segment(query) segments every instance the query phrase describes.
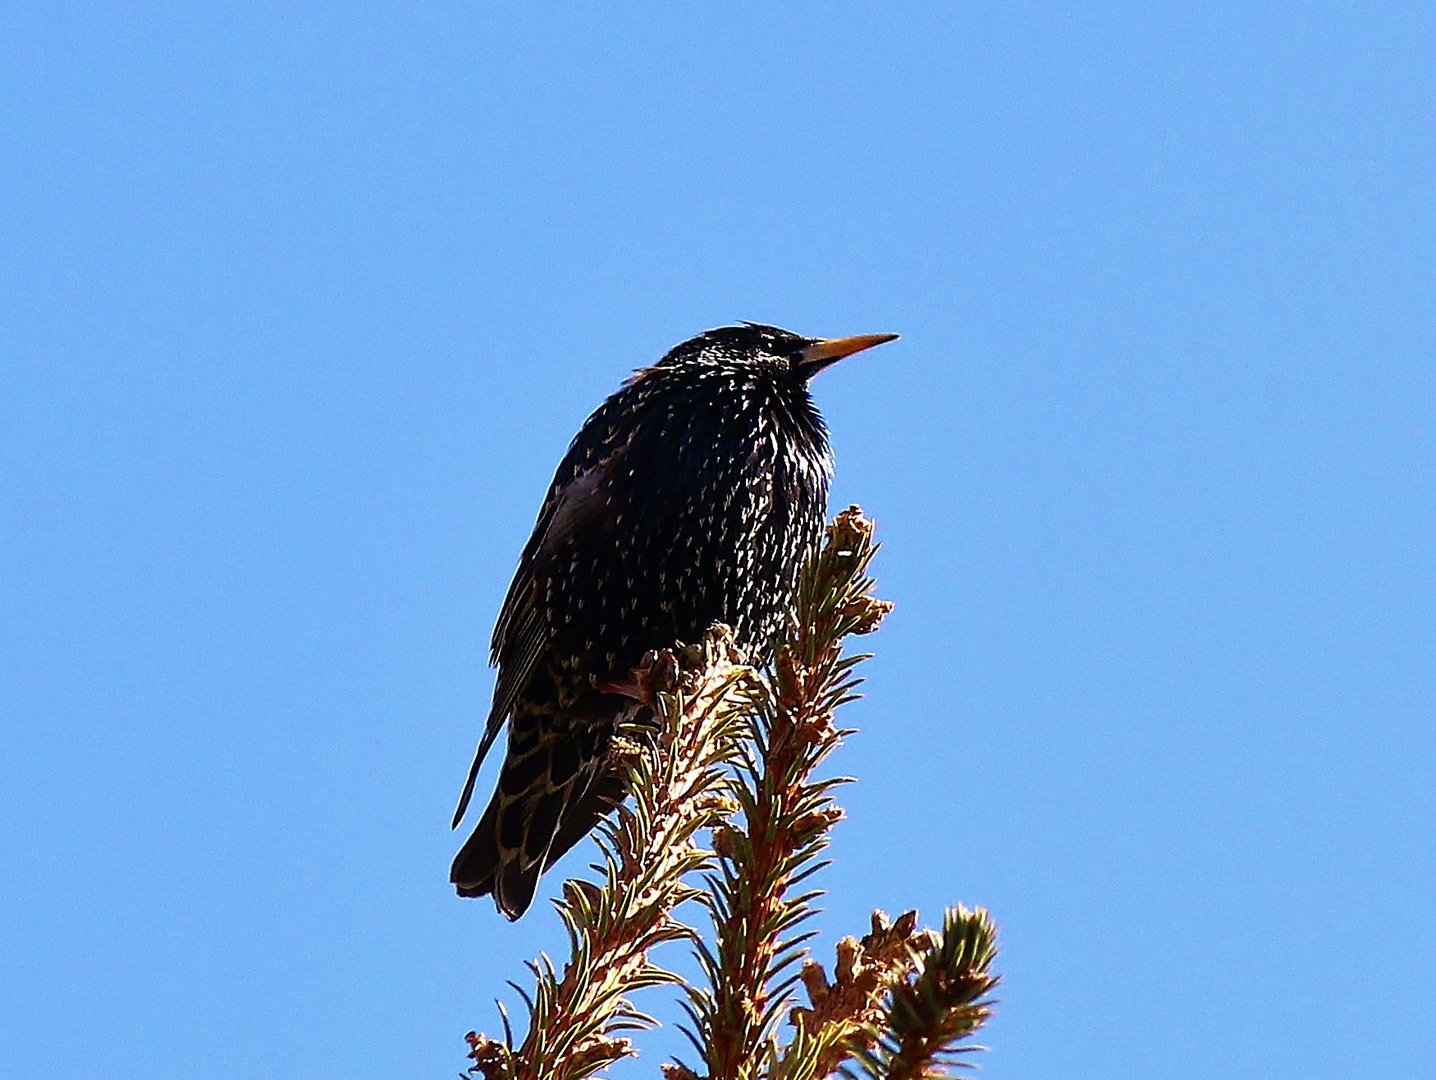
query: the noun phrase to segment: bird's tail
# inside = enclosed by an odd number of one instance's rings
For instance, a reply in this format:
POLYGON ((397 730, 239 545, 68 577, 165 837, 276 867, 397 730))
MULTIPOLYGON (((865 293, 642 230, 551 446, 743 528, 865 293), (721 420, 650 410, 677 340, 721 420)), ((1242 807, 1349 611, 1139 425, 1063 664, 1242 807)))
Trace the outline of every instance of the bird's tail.
POLYGON ((541 874, 580 840, 610 810, 621 801, 625 793, 621 779, 605 770, 608 739, 591 732, 555 731, 551 717, 513 717, 507 753, 496 790, 475 831, 457 854, 451 869, 451 880, 460 896, 474 897, 492 894, 499 911, 514 921, 530 907, 541 874))

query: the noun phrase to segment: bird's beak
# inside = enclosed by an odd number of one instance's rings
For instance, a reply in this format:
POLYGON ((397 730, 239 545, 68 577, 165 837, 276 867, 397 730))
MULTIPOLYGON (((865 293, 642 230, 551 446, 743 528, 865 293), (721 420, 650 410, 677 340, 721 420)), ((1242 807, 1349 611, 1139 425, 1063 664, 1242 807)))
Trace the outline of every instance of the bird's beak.
POLYGON ((869 334, 816 341, 801 350, 799 367, 803 375, 808 378, 840 359, 869 348, 897 339, 898 334, 869 334))

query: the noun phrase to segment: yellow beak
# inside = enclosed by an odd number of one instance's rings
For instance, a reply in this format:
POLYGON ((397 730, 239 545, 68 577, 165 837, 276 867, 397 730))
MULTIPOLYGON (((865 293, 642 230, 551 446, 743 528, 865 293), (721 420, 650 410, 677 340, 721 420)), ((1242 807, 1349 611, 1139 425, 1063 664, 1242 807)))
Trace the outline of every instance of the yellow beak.
POLYGON ((897 339, 899 334, 868 334, 830 339, 818 340, 802 350, 804 372, 810 376, 840 359, 875 346, 897 339))

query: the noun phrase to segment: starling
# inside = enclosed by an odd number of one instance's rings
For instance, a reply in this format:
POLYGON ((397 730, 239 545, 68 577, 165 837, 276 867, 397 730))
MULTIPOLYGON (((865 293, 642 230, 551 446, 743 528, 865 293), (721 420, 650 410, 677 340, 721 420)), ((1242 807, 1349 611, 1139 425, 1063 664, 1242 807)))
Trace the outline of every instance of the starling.
POLYGON ((889 334, 818 340, 766 325, 744 324, 711 330, 675 347, 655 365, 639 370, 586 420, 556 471, 496 622, 489 659, 498 670, 493 704, 453 820, 456 828, 468 807, 479 766, 507 720, 507 751, 495 793, 474 832, 453 861, 451 879, 461 896, 493 895, 499 911, 515 920, 529 907, 541 875, 626 795, 622 777, 606 766, 610 737, 636 701, 621 691, 646 651, 697 640, 714 621, 727 623, 750 658, 765 659, 792 600, 801 567, 820 539, 833 460, 824 423, 807 389, 810 378, 838 359, 897 337, 889 334))

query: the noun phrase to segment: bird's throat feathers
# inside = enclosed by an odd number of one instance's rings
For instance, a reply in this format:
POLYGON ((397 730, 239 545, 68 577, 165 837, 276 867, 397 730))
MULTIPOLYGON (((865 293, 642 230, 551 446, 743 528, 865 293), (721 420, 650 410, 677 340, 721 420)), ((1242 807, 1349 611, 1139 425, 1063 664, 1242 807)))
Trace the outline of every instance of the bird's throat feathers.
POLYGON ((657 412, 647 418, 685 463, 711 467, 728 454, 742 453, 744 466, 789 461, 820 478, 824 486, 832 474, 833 464, 827 428, 805 383, 782 360, 732 361, 719 356, 703 355, 678 363, 664 363, 637 371, 611 401, 627 398, 619 410, 639 414, 657 412))

